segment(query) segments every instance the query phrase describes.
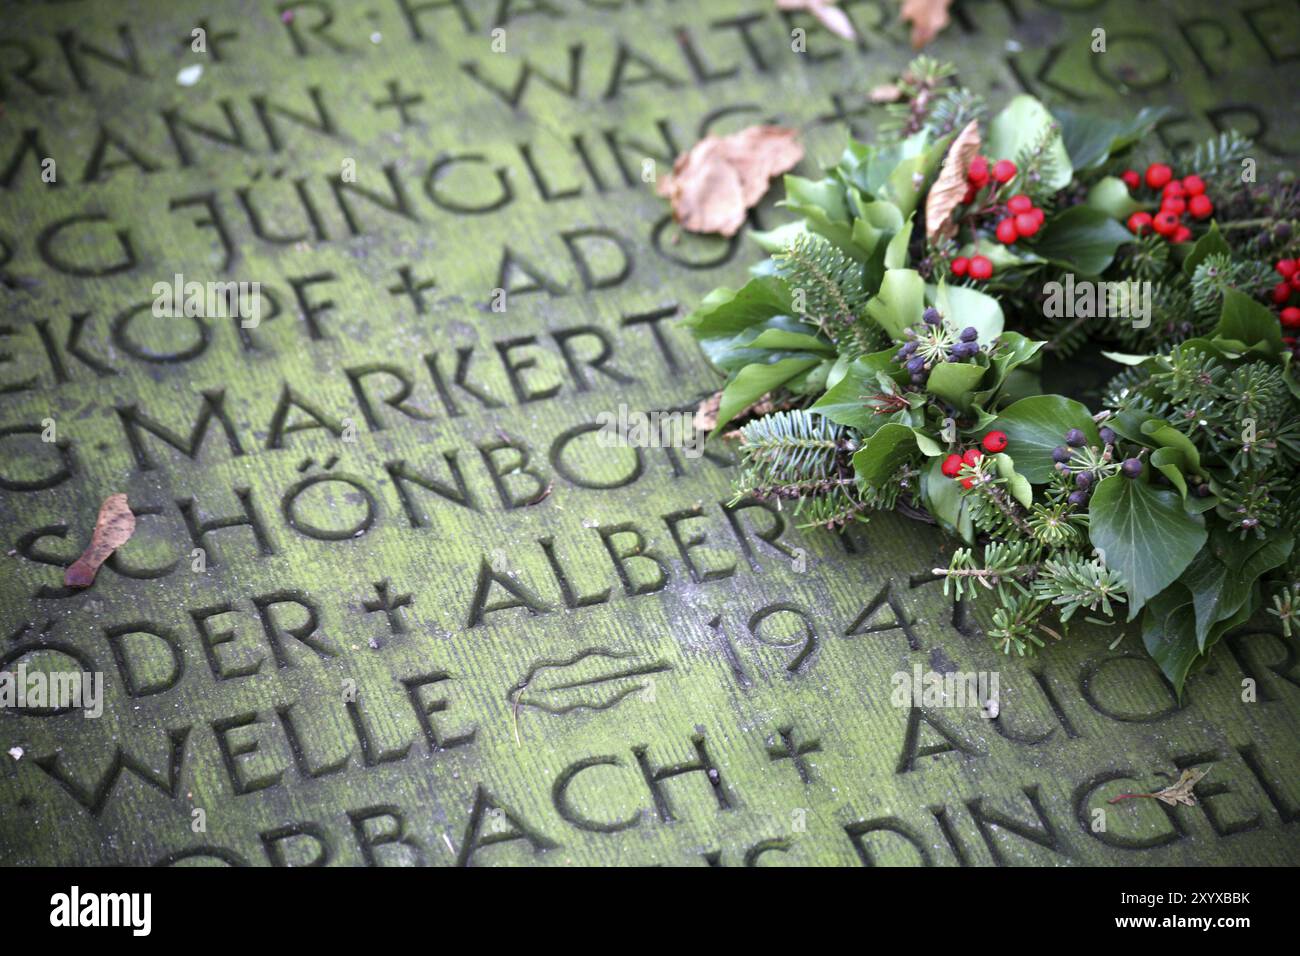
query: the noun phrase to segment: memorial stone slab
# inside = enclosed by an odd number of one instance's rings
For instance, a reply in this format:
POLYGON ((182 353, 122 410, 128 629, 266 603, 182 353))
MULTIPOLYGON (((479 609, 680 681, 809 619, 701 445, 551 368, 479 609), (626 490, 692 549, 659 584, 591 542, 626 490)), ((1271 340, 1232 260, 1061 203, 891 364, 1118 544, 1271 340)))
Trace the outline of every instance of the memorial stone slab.
MULTIPOLYGON (((0 864, 484 865, 1155 865, 1300 863, 1300 672, 1295 644, 1262 619, 1227 640, 1178 701, 1134 633, 1084 627, 1032 659, 1002 657, 984 635, 980 610, 950 599, 929 572, 952 548, 934 528, 889 514, 837 537, 769 504, 733 500, 728 448, 608 447, 599 416, 690 410, 718 381, 677 320, 717 284, 737 285, 760 254, 750 241, 682 233, 653 186, 699 136, 770 121, 800 129, 809 173, 837 156, 847 131, 869 139, 886 114, 867 96, 913 56, 893 0, 841 0, 860 37, 849 43, 766 0, 393 0, 4 2, 0 25, 0 670, 102 675, 102 714, 24 707, 0 712, 0 864), (102 502, 127 494, 137 529, 85 590, 65 587, 64 571, 87 547, 102 502), (996 702, 896 701, 900 682, 933 670, 996 678, 996 702), (1193 807, 1112 797, 1169 786, 1186 767, 1208 770, 1193 807), (187 284, 235 283, 186 311, 187 284), (247 297, 257 282, 258 314, 217 308, 247 297)), ((1296 162, 1300 18, 1292 1, 964 0, 930 52, 996 103, 1020 91, 1108 114, 1168 104, 1158 137, 1172 149, 1233 126, 1255 138, 1263 165, 1296 162), (1107 53, 1090 52, 1096 27, 1107 30, 1107 53)), ((778 187, 750 216, 754 229, 781 222, 778 187)))

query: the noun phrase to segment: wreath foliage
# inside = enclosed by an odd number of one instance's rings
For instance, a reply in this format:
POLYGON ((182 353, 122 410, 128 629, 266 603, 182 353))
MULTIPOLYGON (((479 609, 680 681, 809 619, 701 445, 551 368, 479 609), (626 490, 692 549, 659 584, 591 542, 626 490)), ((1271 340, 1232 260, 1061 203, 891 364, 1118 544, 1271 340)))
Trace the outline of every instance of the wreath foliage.
POLYGON ((1150 162, 1160 110, 1116 120, 1051 109, 1023 94, 990 117, 981 97, 956 84, 949 67, 921 58, 900 79, 886 136, 873 145, 852 141, 822 179, 783 178, 789 223, 753 236, 768 254, 741 289, 718 288, 684 322, 724 376, 715 431, 740 440, 738 495, 789 502, 806 524, 837 528, 892 509, 936 523, 961 543, 943 573, 947 588, 993 602, 990 636, 1007 653, 1031 654, 1080 620, 1111 624, 1138 620, 1145 647, 1178 690, 1224 634, 1266 608, 1289 635, 1300 623, 1300 395, 1293 328, 1300 296, 1300 191, 1289 176, 1256 184, 1250 142, 1231 132, 1167 161, 1150 162), (1044 388, 1043 368, 1100 342, 1117 366, 1098 410, 1044 388))

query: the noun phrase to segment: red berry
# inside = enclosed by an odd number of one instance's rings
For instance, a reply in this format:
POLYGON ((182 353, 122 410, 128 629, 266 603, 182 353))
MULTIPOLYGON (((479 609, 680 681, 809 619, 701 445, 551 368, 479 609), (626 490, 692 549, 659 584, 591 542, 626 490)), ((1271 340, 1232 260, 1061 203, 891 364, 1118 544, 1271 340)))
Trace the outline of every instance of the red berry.
POLYGON ((966 465, 975 466, 984 454, 977 448, 971 448, 964 452, 962 456, 962 462, 966 465))
POLYGON ((1297 261, 1290 259, 1285 259, 1278 261, 1275 265, 1275 269, 1283 278, 1288 279, 1297 271, 1297 261))
POLYGON ((1002 219, 997 225, 996 230, 997 239, 1001 242, 1008 245, 1014 243, 1019 237, 1015 220, 1010 217, 1002 219))
POLYGON ((962 487, 968 489, 973 487, 974 481, 972 478, 967 478, 961 480, 962 487))
POLYGON ((1181 182, 1177 180, 1172 180, 1163 187, 1161 194, 1163 199, 1174 198, 1185 198, 1186 192, 1181 182))
POLYGON ((1140 211, 1132 214, 1127 221, 1127 225, 1130 231, 1139 235, 1150 231, 1153 222, 1153 218, 1149 213, 1140 211))
POLYGON ((1290 285, 1294 289, 1300 290, 1300 270, 1292 275, 1289 281, 1290 285))
POLYGON ((1153 227, 1158 234, 1168 237, 1172 235, 1177 229, 1180 224, 1178 216, 1168 211, 1161 211, 1153 218, 1153 227))
POLYGON ((1035 207, 1029 213, 1035 218, 1037 225, 1041 227, 1045 221, 1045 211, 1040 207, 1035 207))
POLYGON ((1170 238, 1170 241, 1176 244, 1188 242, 1192 236, 1191 230, 1186 225, 1180 225, 1170 238))
POLYGON ((1167 197, 1162 202, 1161 210, 1172 213, 1176 216, 1182 216, 1187 210, 1187 201, 1181 197, 1167 197))
POLYGON ((952 260, 950 267, 952 274, 958 277, 964 277, 967 273, 969 268, 970 262, 969 258, 962 256, 952 260))
POLYGON ((1188 207, 1190 214, 1197 219, 1205 219, 1212 215, 1214 210, 1213 204, 1210 198, 1202 193, 1191 197, 1188 207))
POLYGON ((1300 307, 1292 307, 1285 308, 1281 311, 1280 320, 1282 325, 1288 329, 1300 329, 1300 307))
POLYGON ((1171 181, 1172 177, 1172 170, 1167 164, 1154 163, 1149 165, 1145 173, 1145 181, 1148 187, 1155 189, 1161 189, 1171 181))
MULTIPOLYGON (((996 454, 1005 450, 1008 443, 1007 435, 1001 431, 993 431, 984 436, 982 443, 983 447, 987 452, 996 454)), ((1296 310, 1299 314, 1300 310, 1296 310)))
POLYGON ((1124 171, 1120 177, 1129 189, 1131 191, 1139 188, 1141 181, 1139 174, 1134 170, 1129 169, 1124 171))
POLYGON ((1031 197, 1024 194, 1018 194, 1007 200, 1007 207, 1010 213, 1014 214, 1029 213, 1034 207, 1031 197))
POLYGON ((1271 295, 1272 299, 1275 304, 1285 304, 1290 297, 1292 290, 1291 286, 1289 282, 1283 281, 1274 286, 1271 295))
POLYGON ((977 186, 972 185, 968 185, 967 189, 962 198, 961 203, 963 205, 970 205, 974 200, 978 192, 977 186))
POLYGON ((1034 235, 1038 231, 1040 224, 1038 218, 1032 213, 1027 212, 1015 215, 1015 228, 1021 237, 1029 237, 1034 235))
POLYGON ((999 161, 993 166, 992 173, 993 178, 1000 184, 1004 184, 1012 180, 1016 175, 1018 170, 1014 162, 1004 159, 999 161))
POLYGON ((980 188, 987 183, 989 178, 989 172, 988 161, 984 156, 977 156, 973 158, 969 167, 967 177, 969 182, 980 188))
POLYGON ((989 279, 993 274, 993 265, 990 259, 982 255, 977 255, 971 258, 969 266, 969 274, 972 279, 981 281, 989 279))
POLYGON ((962 464, 962 459, 960 455, 955 454, 951 454, 946 457, 940 469, 944 475, 951 478, 955 478, 961 470, 962 464))
POLYGON ((1194 173, 1183 178, 1182 183, 1184 189, 1188 196, 1193 196, 1200 195, 1205 192, 1206 186, 1203 180, 1194 173))

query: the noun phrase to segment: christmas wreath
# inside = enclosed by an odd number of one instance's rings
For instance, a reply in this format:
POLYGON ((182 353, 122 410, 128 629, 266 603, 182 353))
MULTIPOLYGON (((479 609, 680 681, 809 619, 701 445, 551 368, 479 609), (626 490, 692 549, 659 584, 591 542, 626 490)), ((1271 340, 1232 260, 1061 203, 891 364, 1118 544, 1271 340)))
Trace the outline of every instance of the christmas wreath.
POLYGON ((942 574, 948 588, 992 602, 990 636, 1006 653, 1031 654, 1081 619, 1106 624, 1138 620, 1146 649, 1178 690, 1224 634, 1266 608, 1289 636, 1300 623, 1300 397, 1294 334, 1300 323, 1300 191, 1288 175, 1257 184, 1249 140, 1230 132, 1168 161, 1148 161, 1161 111, 1145 110, 1130 119, 1084 116, 1019 95, 989 118, 982 98, 957 84, 949 67, 921 58, 879 97, 892 100, 888 128, 873 145, 853 141, 820 181, 786 175, 784 205, 796 219, 755 237, 768 254, 741 289, 716 289, 684 322, 727 382, 697 417, 739 444, 737 495, 790 503, 805 524, 836 529, 885 509, 937 524, 961 542, 942 574), (1042 387, 1043 364, 1100 341, 1117 367, 1097 410, 1042 387))

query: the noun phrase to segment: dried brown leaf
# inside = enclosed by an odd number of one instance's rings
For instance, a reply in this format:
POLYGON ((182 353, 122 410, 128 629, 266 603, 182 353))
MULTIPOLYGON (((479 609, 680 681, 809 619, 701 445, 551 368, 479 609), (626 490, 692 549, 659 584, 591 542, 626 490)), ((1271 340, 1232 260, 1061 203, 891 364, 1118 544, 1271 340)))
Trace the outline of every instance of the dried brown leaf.
POLYGON ((1180 804, 1191 806, 1196 806, 1196 799, 1193 790, 1195 786, 1208 772, 1193 768, 1187 768, 1182 773, 1177 781, 1172 785, 1152 794, 1154 798, 1172 806, 1180 804))
POLYGON ((805 155, 794 130, 768 125, 750 127, 725 137, 707 136, 675 160, 672 174, 659 180, 656 192, 670 199, 675 219, 688 231, 733 236, 742 227, 748 209, 757 204, 767 190, 771 179, 792 169, 805 155))
POLYGON ((835 0, 777 0, 778 9, 786 11, 805 11, 813 16, 832 33, 846 40, 856 40, 856 34, 849 18, 844 11, 834 6, 835 0))
POLYGON ((957 225, 951 218, 953 211, 958 207, 968 188, 967 174, 972 160, 980 152, 981 140, 977 120, 971 120, 952 142, 945 156, 939 173, 927 196, 925 210, 927 239, 931 242, 956 235, 957 225))
POLYGON ((1209 770, 1203 771, 1193 767, 1185 769, 1175 783, 1161 790, 1151 793, 1129 793, 1121 794, 1107 801, 1112 804, 1129 799, 1144 798, 1158 800, 1170 806, 1180 805, 1196 806, 1196 798, 1193 791, 1196 784, 1208 774, 1209 770))
POLYGON ((902 0, 901 18, 912 23, 911 41, 914 48, 919 49, 925 46, 950 23, 949 10, 952 0, 902 0))
POLYGON ((129 540, 135 529, 135 517, 128 504, 127 495, 119 493, 108 496, 104 501, 99 512, 89 547, 65 572, 64 582, 67 587, 84 588, 92 584, 99 568, 114 552, 129 540))
POLYGON ((720 408, 722 392, 718 391, 702 400, 695 411, 692 422, 695 429, 700 432, 711 433, 717 424, 717 418, 720 408))

